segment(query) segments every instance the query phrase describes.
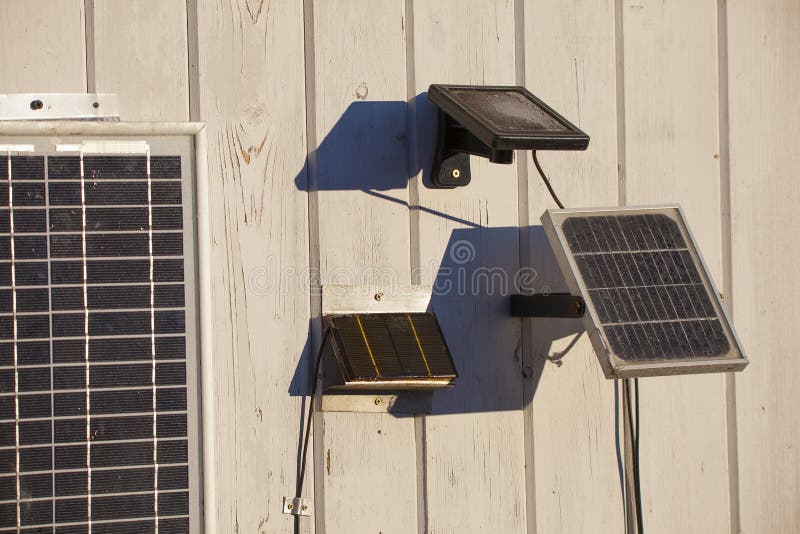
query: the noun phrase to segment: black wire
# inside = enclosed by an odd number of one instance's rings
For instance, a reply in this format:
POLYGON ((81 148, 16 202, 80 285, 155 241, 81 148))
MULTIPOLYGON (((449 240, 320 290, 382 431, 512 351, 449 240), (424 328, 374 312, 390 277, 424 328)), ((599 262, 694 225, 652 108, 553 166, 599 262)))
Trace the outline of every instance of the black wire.
MULTIPOLYGON (((641 494, 639 466, 639 396, 638 379, 633 379, 634 387, 634 403, 631 402, 630 389, 630 379, 623 379, 624 393, 626 400, 626 416, 632 432, 634 493, 634 497, 636 509, 638 534, 644 534, 643 526, 641 494), (635 403, 635 409, 631 405, 635 403), (633 413, 635 410, 635 422, 633 413)), ((536 150, 532 150, 532 157, 537 170, 549 192, 551 196, 559 208, 564 209, 564 205, 560 200, 554 190, 550 182, 539 163, 536 150)))
POLYGON ((637 534, 644 534, 643 524, 639 468, 639 404, 638 379, 633 379, 634 387, 634 399, 631 399, 630 386, 631 379, 623 379, 624 394, 626 398, 626 416, 628 424, 631 430, 632 452, 633 463, 632 467, 634 487, 634 503, 636 510, 637 534), (635 410, 632 408, 635 403, 635 410))
POLYGON ((309 406, 308 417, 306 426, 303 446, 301 456, 301 464, 296 493, 296 497, 300 498, 302 494, 306 468, 307 452, 314 409, 314 397, 316 392, 318 377, 320 371, 323 353, 325 347, 330 333, 330 329, 326 328, 317 354, 312 385, 309 397, 309 406))
POLYGON ((537 153, 536 150, 532 150, 532 155, 534 163, 541 177, 551 196, 559 208, 564 209, 564 206, 558 197, 553 188, 549 180, 542 169, 537 157, 537 153))
POLYGON ((640 480, 640 450, 639 439, 640 435, 639 418, 639 391, 638 378, 633 378, 634 388, 635 422, 635 432, 633 437, 634 449, 634 478, 635 492, 637 511, 637 527, 640 534, 644 534, 642 511, 642 504, 640 480))

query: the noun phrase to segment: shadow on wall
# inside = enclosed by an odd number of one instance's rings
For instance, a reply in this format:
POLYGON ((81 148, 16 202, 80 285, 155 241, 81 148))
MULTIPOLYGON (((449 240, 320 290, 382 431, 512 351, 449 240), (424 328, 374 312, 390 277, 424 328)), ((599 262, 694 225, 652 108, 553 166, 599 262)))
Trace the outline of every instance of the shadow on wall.
MULTIPOLYGON (((550 353, 555 342, 569 336, 575 341, 583 330, 579 320, 553 319, 534 319, 534 333, 530 361, 523 361, 521 328, 531 328, 531 321, 509 316, 509 295, 516 293, 566 292, 565 285, 541 226, 488 228, 423 206, 408 206, 412 210, 417 210, 455 222, 466 227, 453 229, 437 270, 428 310, 436 313, 455 362, 459 377, 454 388, 437 391, 434 395, 431 415, 518 410, 532 401, 545 364, 558 365, 562 355, 550 353), (528 239, 537 255, 532 266, 518 267, 520 234, 528 239)), ((436 132, 436 110, 423 93, 408 101, 358 101, 351 104, 319 145, 295 180, 298 189, 325 191, 358 191, 392 202, 406 203, 380 192, 407 188, 409 180, 425 168, 423 184, 429 188, 429 169, 433 156, 436 132), (416 132, 416 157, 409 157, 409 135, 412 130, 416 132), (309 186, 306 176, 316 176, 317 183, 309 186), (408 125, 410 116, 415 124, 408 125)), ((309 394, 309 358, 315 358, 306 345, 289 389, 291 395, 300 396, 309 394)))

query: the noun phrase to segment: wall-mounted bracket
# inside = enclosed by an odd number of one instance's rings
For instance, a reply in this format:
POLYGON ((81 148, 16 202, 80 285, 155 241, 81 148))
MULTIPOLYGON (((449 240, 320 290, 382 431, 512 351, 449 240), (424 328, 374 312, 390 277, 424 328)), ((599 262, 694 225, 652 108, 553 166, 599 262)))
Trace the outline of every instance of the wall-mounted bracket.
POLYGON ((313 513, 313 501, 310 499, 305 499, 294 497, 283 497, 283 514, 301 516, 311 516, 313 513))
POLYGON ((119 101, 117 95, 113 94, 85 93, 29 93, 27 94, 6 94, 0 95, 0 120, 57 120, 61 119, 119 121, 119 101))
POLYGON ((452 117, 439 108, 438 120, 437 147, 431 174, 431 180, 434 185, 441 188, 453 188, 469 184, 471 180, 471 174, 469 154, 487 158, 492 162, 497 163, 509 164, 513 162, 513 150, 501 150, 493 149, 481 141, 452 117))
POLYGON ((487 158, 493 163, 512 164, 514 150, 583 150, 588 147, 589 137, 524 88, 517 86, 471 86, 432 84, 428 91, 428 99, 437 106, 438 118, 437 146, 431 174, 431 184, 437 188, 452 188, 467 185, 471 179, 469 154, 487 158))
POLYGON ((569 294, 555 293, 553 294, 518 295, 511 295, 511 315, 517 317, 579 318, 583 316, 585 311, 585 303, 582 297, 569 294))

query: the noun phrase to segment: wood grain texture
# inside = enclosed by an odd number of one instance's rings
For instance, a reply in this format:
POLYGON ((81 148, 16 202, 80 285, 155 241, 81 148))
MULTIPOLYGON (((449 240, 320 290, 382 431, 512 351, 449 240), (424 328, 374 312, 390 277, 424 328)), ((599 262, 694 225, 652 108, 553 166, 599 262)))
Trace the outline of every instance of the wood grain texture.
MULTIPOLYGON (((624 31, 626 194, 628 205, 676 202, 682 204, 700 250, 717 285, 722 288, 720 185, 719 161, 716 4, 710 3, 625 0, 621 5, 624 31)), ((640 449, 644 524, 649 532, 729 532, 730 525, 724 378, 721 374, 641 379, 641 414, 640 449)))
MULTIPOLYGON (((391 0, 378 1, 314 1, 315 108, 317 146, 314 154, 318 201, 320 277, 323 285, 390 287, 410 284, 407 148, 407 118, 405 63, 405 33, 402 3, 391 0)), ((320 419, 324 421, 323 450, 317 453, 316 473, 323 478, 324 514, 325 534, 360 532, 407 533, 416 529, 416 459, 413 417, 399 418, 391 414, 343 413, 325 412, 320 419), (331 451, 329 470, 327 452, 331 451)))
POLYGON ((762 2, 728 1, 728 25, 730 160, 733 315, 738 334, 751 360, 750 366, 736 376, 736 400, 739 460, 741 532, 795 532, 800 530, 800 508, 797 495, 800 484, 800 461, 797 454, 800 414, 797 396, 800 365, 794 356, 800 348, 797 324, 791 313, 800 298, 800 286, 793 280, 800 258, 800 241, 796 232, 797 208, 800 203, 800 185, 797 179, 800 156, 796 148, 800 140, 797 122, 800 112, 797 95, 800 84, 800 61, 797 54, 800 7, 795 1, 774 1, 762 2))
MULTIPOLYGON (((526 527, 525 472, 522 408, 522 372, 519 352, 520 321, 507 316, 507 287, 505 293, 494 275, 512 277, 518 266, 519 251, 516 165, 492 165, 486 159, 472 158, 472 183, 467 187, 450 190, 432 190, 417 182, 419 205, 418 273, 423 284, 437 284, 438 290, 432 299, 432 309, 437 313, 460 375, 455 389, 435 393, 433 415, 426 417, 426 483, 428 531, 432 533, 524 532, 526 527)), ((426 91, 431 83, 513 85, 515 76, 514 13, 513 2, 446 1, 413 3, 414 44, 414 81, 417 95, 426 91)), ((416 105, 416 132, 420 162, 427 172, 435 139, 435 113, 423 95, 416 105)))
POLYGON ((394 534, 408 534, 416 531, 416 463, 413 427, 413 417, 398 419, 386 413, 343 413, 327 412, 324 417, 325 463, 321 471, 325 477, 325 534, 373 533, 394 534))
POLYGON ((170 121, 189 120, 187 24, 185 2, 154 0, 102 0, 94 2, 93 23, 94 71, 95 91, 119 94, 121 120, 159 120, 170 121))
POLYGON ((2 57, 0 64, 0 93, 49 92, 84 92, 86 88, 85 51, 83 0, 65 0, 57 2, 46 0, 16 1, 6 0, 0 2, 0 53, 2 57))
MULTIPOLYGON (((212 298, 214 310, 215 406, 216 463, 205 468, 215 472, 217 484, 216 506, 219 532, 293 533, 294 517, 282 514, 282 498, 295 492, 302 419, 308 382, 306 352, 310 309, 306 271, 308 267, 307 199, 304 191, 306 146, 304 129, 305 107, 303 65, 303 12, 301 3, 244 0, 227 2, 203 2, 198 5, 199 82, 199 119, 208 122, 212 257, 216 280, 212 298)), ((310 468, 306 480, 306 496, 314 484, 310 468)))
MULTIPOLYGON (((581 333, 576 345, 563 352, 583 329, 580 322, 560 319, 532 319, 524 324, 532 330, 527 388, 525 416, 532 419, 532 435, 525 436, 536 463, 527 476, 535 478, 536 525, 529 525, 529 532, 623 532, 624 516, 616 449, 614 382, 605 379, 586 333, 581 333)), ((553 0, 542 0, 526 4, 524 29, 527 88, 592 137, 587 152, 540 152, 539 160, 563 203, 568 207, 609 206, 617 204, 617 162, 614 0, 583 0, 569 4, 553 0)), ((536 273, 531 290, 567 291, 564 281, 539 221, 544 210, 556 207, 528 156, 528 199, 531 259, 536 273)))
POLYGON ((342 0, 315 2, 314 13, 316 80, 316 119, 318 142, 315 155, 318 175, 320 235, 320 266, 323 285, 370 285, 374 283, 410 284, 409 259, 407 141, 405 57, 405 39, 402 4, 391 0, 376 2, 342 0), (376 191, 387 198, 371 195, 369 191, 376 191))

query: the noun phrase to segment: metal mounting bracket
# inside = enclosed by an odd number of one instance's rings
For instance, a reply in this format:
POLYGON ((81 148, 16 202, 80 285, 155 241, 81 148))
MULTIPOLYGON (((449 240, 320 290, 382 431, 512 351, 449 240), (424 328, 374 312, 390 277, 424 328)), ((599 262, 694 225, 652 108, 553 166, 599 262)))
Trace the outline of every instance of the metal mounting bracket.
POLYGON ((305 499, 294 497, 283 497, 283 514, 301 516, 312 516, 313 512, 313 501, 310 499, 305 499))
POLYGON ((116 94, 76 93, 72 94, 64 93, 28 93, 26 94, 6 94, 0 95, 0 120, 57 120, 61 119, 119 121, 119 102, 116 94))
POLYGON ((494 163, 509 164, 513 162, 513 150, 505 150, 493 149, 481 141, 445 112, 438 109, 438 120, 437 147, 431 174, 431 183, 438 188, 453 188, 468 185, 471 180, 471 174, 469 154, 487 158, 494 163))
POLYGON ((553 293, 551 294, 519 295, 512 295, 510 300, 511 316, 519 317, 576 318, 581 318, 585 312, 585 302, 582 297, 564 293, 553 293))

